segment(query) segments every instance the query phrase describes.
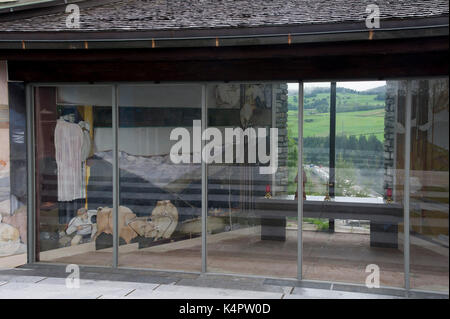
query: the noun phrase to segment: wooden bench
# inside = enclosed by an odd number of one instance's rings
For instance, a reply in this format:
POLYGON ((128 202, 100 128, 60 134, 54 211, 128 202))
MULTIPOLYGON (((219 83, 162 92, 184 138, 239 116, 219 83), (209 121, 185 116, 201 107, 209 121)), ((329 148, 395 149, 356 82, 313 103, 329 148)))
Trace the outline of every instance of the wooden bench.
MULTIPOLYGON (((370 247, 381 247, 398 248, 398 224, 403 221, 403 207, 397 203, 386 203, 384 200, 376 198, 364 198, 336 197, 330 201, 324 201, 323 197, 315 196, 308 196, 303 205, 303 217, 318 218, 335 219, 370 220, 370 247)), ((298 217, 298 204, 293 195, 289 196, 276 197, 268 199, 264 198, 257 198, 255 201, 255 214, 261 219, 261 240, 279 240, 284 241, 286 237, 286 217, 298 217)))

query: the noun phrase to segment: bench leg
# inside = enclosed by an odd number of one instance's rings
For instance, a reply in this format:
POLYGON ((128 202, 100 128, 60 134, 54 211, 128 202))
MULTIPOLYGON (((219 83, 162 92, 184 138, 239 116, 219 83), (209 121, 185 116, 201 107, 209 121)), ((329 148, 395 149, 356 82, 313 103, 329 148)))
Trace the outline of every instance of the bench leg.
POLYGON ((333 219, 329 219, 329 226, 328 230, 330 233, 334 233, 335 231, 335 220, 333 219))
POLYGON ((286 241, 286 217, 280 218, 261 218, 261 240, 267 240, 286 241))
POLYGON ((394 248, 398 248, 398 224, 392 224, 370 222, 370 247, 394 248))

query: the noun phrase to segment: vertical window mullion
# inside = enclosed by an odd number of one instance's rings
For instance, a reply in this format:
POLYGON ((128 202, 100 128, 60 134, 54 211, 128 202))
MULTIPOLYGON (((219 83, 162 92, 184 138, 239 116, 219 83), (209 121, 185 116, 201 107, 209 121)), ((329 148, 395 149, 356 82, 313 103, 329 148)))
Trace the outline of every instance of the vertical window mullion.
POLYGON ((112 88, 112 121, 113 143, 113 268, 118 268, 119 250, 119 236, 118 223, 119 197, 119 172, 118 149, 118 126, 119 121, 118 104, 118 86, 114 85, 112 88))
POLYGON ((27 239, 27 262, 32 263, 36 262, 37 243, 35 238, 37 223, 36 224, 35 189, 35 168, 34 129, 34 106, 33 91, 34 89, 32 85, 27 85, 25 89, 27 125, 26 128, 27 158, 27 208, 27 220, 28 218, 27 229, 28 234, 27 239))
POLYGON ((298 186, 297 184, 298 190, 298 195, 297 199, 298 203, 298 215, 297 228, 298 226, 297 235, 298 244, 297 259, 297 276, 298 280, 302 280, 303 258, 303 242, 302 237, 303 215, 303 173, 303 124, 304 94, 304 90, 303 83, 301 80, 298 84, 298 162, 298 186))
MULTIPOLYGON (((201 148, 200 152, 201 160, 201 169, 202 173, 201 178, 202 182, 201 193, 202 202, 201 206, 202 218, 202 247, 201 252, 202 250, 201 272, 203 273, 207 272, 207 222, 208 200, 207 192, 208 188, 207 183, 208 182, 207 175, 207 163, 203 159, 203 150, 205 145, 205 141, 201 138, 201 148)), ((206 84, 202 84, 202 91, 201 130, 201 135, 206 129, 208 124, 207 121, 208 116, 207 113, 207 103, 206 84)))
POLYGON ((403 198, 404 206, 404 273, 405 289, 409 292, 410 286, 410 207, 409 203, 410 187, 410 166, 411 132, 411 119, 412 97, 412 81, 408 79, 406 89, 406 99, 405 122, 405 151, 404 174, 404 200, 403 198))
MULTIPOLYGON (((337 86, 336 82, 330 82, 330 111, 329 144, 329 176, 327 188, 328 190, 328 194, 331 198, 335 197, 335 186, 336 162, 336 110, 337 86)), ((329 231, 333 233, 335 229, 334 224, 334 219, 330 218, 329 221, 329 231)))

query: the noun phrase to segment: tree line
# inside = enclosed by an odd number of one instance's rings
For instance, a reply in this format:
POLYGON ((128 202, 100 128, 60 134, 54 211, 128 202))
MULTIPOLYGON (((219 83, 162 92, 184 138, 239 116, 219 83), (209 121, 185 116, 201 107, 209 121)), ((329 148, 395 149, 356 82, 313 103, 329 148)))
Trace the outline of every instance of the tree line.
MULTIPOLYGON (((384 157, 384 146, 382 142, 373 135, 368 136, 364 135, 357 136, 352 135, 348 136, 336 136, 336 159, 344 157, 346 161, 351 163, 355 168, 368 169, 378 169, 383 167, 384 157)), ((329 136, 323 137, 313 136, 303 138, 304 160, 304 164, 309 164, 329 166, 329 150, 330 144, 329 136)), ((294 166, 298 159, 297 138, 290 137, 288 147, 288 161, 294 166)))

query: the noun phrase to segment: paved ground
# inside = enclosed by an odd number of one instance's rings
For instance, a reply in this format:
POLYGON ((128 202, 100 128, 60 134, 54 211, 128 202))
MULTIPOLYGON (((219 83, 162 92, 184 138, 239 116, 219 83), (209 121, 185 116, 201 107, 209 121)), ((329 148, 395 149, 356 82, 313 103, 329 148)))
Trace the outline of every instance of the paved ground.
MULTIPOLYGON (((105 298, 119 298, 188 299, 301 299, 322 298, 345 299, 401 298, 405 296, 403 292, 394 290, 382 289, 368 293, 367 288, 323 283, 306 283, 297 281, 227 276, 156 272, 152 271, 113 269, 86 267, 80 268, 80 288, 67 288, 65 267, 56 265, 26 265, 19 268, 0 270, 0 299, 5 298, 84 298, 88 299, 105 298)), ((409 295, 414 298, 445 297, 436 295, 416 295, 409 295)))

